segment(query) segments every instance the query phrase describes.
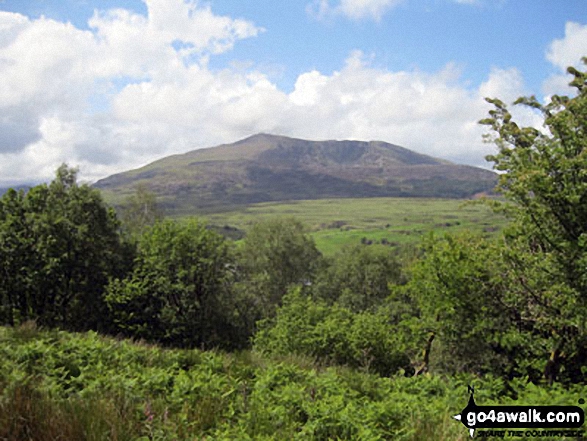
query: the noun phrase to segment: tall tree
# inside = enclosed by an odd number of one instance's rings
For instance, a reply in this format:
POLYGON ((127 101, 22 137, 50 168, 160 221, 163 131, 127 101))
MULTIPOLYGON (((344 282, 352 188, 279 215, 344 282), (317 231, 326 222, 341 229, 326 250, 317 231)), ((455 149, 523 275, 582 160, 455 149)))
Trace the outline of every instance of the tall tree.
POLYGON ((32 233, 25 216, 24 197, 24 192, 10 189, 0 199, 0 322, 12 325, 28 318, 33 314, 30 296, 31 279, 35 269, 38 265, 37 258, 33 251, 32 233))
POLYGON ((291 285, 311 283, 320 255, 312 239, 305 233, 303 225, 298 221, 292 218, 279 218, 256 223, 248 232, 241 247, 239 263, 243 279, 240 287, 251 301, 256 302, 263 316, 272 315, 291 285))
POLYGON ((463 372, 490 373, 507 376, 527 374, 526 366, 519 366, 517 359, 525 357, 529 338, 527 332, 522 326, 516 306, 509 297, 511 287, 508 276, 508 269, 500 256, 501 244, 470 233, 456 235, 446 235, 441 238, 432 237, 424 242, 425 255, 412 267, 412 278, 404 288, 417 307, 416 319, 411 319, 413 344, 425 349, 424 366, 450 373, 463 372))
POLYGON ((319 272, 312 287, 312 291, 315 297, 331 302, 337 301, 343 306, 356 312, 366 310, 380 305, 390 294, 390 285, 397 285, 405 281, 401 265, 395 253, 388 247, 377 247, 360 245, 346 247, 329 260, 328 265, 319 272))
POLYGON ((32 318, 47 326, 61 326, 73 329, 107 328, 107 310, 103 301, 103 291, 110 277, 121 275, 127 266, 130 256, 130 249, 120 240, 119 225, 113 210, 105 205, 98 190, 76 183, 77 171, 62 164, 57 171, 55 179, 48 185, 40 185, 32 188, 25 194, 12 191, 5 194, 0 205, 0 260, 7 264, 1 285, 10 287, 11 293, 3 295, 7 302, 4 314, 8 322, 14 321, 14 311, 23 319, 32 318))
POLYGON ((570 85, 578 91, 574 97, 553 95, 548 104, 541 104, 534 97, 518 99, 514 104, 527 106, 542 114, 545 129, 519 126, 514 120, 506 105, 498 99, 488 99, 494 106, 489 118, 480 121, 493 129, 493 140, 499 148, 498 153, 487 158, 495 163, 495 169, 501 172, 498 188, 508 202, 500 208, 512 217, 511 227, 506 232, 507 258, 520 288, 518 301, 527 321, 533 325, 537 333, 548 336, 551 342, 550 364, 561 365, 569 377, 576 378, 585 360, 587 349, 587 84, 587 74, 571 67, 567 70, 574 78, 570 85))
POLYGON ((155 193, 151 192, 145 184, 137 185, 135 193, 131 195, 124 201, 120 216, 123 230, 129 236, 136 241, 145 230, 152 226, 163 218, 163 213, 157 202, 155 193))

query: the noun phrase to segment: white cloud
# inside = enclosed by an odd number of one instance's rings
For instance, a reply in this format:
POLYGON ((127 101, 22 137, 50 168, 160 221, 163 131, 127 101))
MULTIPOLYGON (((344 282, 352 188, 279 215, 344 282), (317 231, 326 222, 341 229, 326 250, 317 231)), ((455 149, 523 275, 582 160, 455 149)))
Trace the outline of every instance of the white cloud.
POLYGON ((299 117, 293 120, 298 127, 291 126, 291 134, 316 139, 346 138, 363 140, 376 139, 397 143, 424 153, 474 164, 487 166, 483 158, 493 149, 482 142, 483 129, 476 122, 485 116, 488 108, 479 91, 469 90, 459 81, 460 73, 456 67, 449 64, 441 71, 433 74, 414 71, 391 72, 370 67, 359 53, 353 53, 343 69, 328 76, 313 72, 299 76, 295 89, 288 98, 299 106, 291 112, 299 117))
POLYGON ((567 22, 565 28, 565 34, 564 38, 555 40, 550 44, 546 52, 546 59, 562 72, 561 73, 553 75, 544 82, 543 87, 543 91, 547 96, 557 93, 562 93, 567 94, 572 92, 568 85, 572 78, 565 74, 567 67, 572 66, 579 68, 581 65, 581 58, 587 55, 587 25, 583 25, 573 22, 567 22))
MULTIPOLYGON (((394 143, 425 153, 472 164, 487 166, 483 158, 494 149, 481 141, 483 130, 476 122, 485 117, 489 107, 482 98, 488 95, 512 100, 525 92, 522 78, 516 69, 494 69, 479 88, 468 86, 461 78, 459 68, 449 63, 439 72, 393 71, 373 67, 361 51, 352 52, 340 70, 333 72, 308 71, 298 76, 293 92, 284 93, 267 76, 253 68, 229 68, 219 71, 210 71, 204 58, 229 49, 239 40, 257 35, 261 30, 250 22, 217 16, 207 7, 195 2, 147 0, 148 16, 120 9, 96 13, 90 21, 91 31, 83 31, 71 25, 43 18, 32 20, 17 14, 0 13, 0 174, 3 180, 14 182, 51 178, 56 167, 63 161, 80 166, 82 179, 93 180, 138 166, 167 155, 234 141, 258 132, 267 132, 311 139, 376 139, 394 143), (90 104, 97 97, 104 102, 98 108, 90 104)), ((369 18, 375 18, 397 2, 344 2, 335 7, 365 7, 369 18)))
POLYGON ((524 94, 524 86, 523 79, 519 71, 515 68, 505 69, 493 68, 490 73, 488 79, 480 85, 479 92, 483 97, 492 98, 498 98, 506 103, 511 103, 524 94))
POLYGON ((199 1, 187 2, 180 0, 145 0, 147 4, 149 13, 149 27, 159 35, 165 36, 168 42, 179 40, 193 45, 193 50, 200 51, 205 49, 213 53, 220 53, 232 48, 235 42, 240 39, 256 36, 262 29, 247 21, 213 14, 209 5, 200 6, 199 1))
POLYGON ((301 74, 297 79, 293 92, 289 96, 292 103, 296 105, 305 106, 317 104, 319 99, 320 91, 328 82, 328 78, 314 69, 313 71, 301 74))
POLYGON ((562 70, 566 70, 567 66, 577 66, 583 56, 587 56, 587 25, 583 25, 573 22, 568 22, 565 27, 565 38, 554 40, 548 48, 546 56, 547 60, 562 70))
POLYGON ((352 20, 371 19, 379 21, 386 12, 401 3, 404 0, 341 0, 337 3, 331 5, 329 0, 314 0, 314 2, 308 5, 307 10, 309 13, 320 19, 330 16, 337 15, 343 15, 352 20))
MULTIPOLYGON (((0 11, 0 167, 2 181, 13 182, 52 178, 53 170, 63 161, 81 164, 86 178, 93 179, 114 170, 136 166, 161 154, 182 146, 182 138, 176 139, 173 119, 183 117, 174 111, 173 101, 159 102, 158 113, 144 121, 139 120, 152 106, 145 106, 145 110, 133 108, 135 97, 126 91, 139 87, 157 89, 157 96, 164 96, 167 89, 191 87, 210 74, 197 65, 210 54, 217 54, 231 49, 237 40, 254 36, 263 30, 248 21, 215 15, 208 6, 202 6, 196 1, 170 0, 146 0, 149 15, 145 16, 122 9, 96 12, 89 22, 91 31, 83 31, 70 24, 44 18, 33 20, 19 14, 0 11), (101 99, 103 109, 92 108, 92 99, 101 99), (118 103, 128 97, 126 108, 118 103)), ((197 108, 197 97, 190 102, 193 109, 197 108)), ((184 93, 176 93, 186 99, 184 93)))

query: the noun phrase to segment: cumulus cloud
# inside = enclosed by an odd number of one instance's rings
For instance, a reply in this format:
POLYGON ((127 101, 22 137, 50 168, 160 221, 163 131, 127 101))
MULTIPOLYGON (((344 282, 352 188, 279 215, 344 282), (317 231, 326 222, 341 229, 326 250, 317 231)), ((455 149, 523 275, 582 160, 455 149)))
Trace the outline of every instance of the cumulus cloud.
POLYGON ((581 58, 587 55, 587 25, 583 25, 573 22, 567 22, 565 29, 565 36, 561 39, 554 40, 547 49, 546 54, 547 60, 561 72, 552 76, 546 80, 543 86, 543 92, 547 95, 551 95, 557 93, 571 93, 571 89, 567 86, 572 78, 565 74, 567 67, 572 66, 579 68, 581 65, 581 58))
MULTIPOLYGON (((178 88, 198 82, 197 65, 205 63, 207 55, 229 51, 238 40, 256 36, 262 29, 247 21, 213 14, 210 7, 196 1, 170 0, 145 0, 148 10, 147 17, 121 8, 96 12, 89 22, 90 30, 81 30, 70 24, 44 18, 33 20, 19 14, 0 11, 0 161, 0 172, 4 180, 11 182, 50 178, 55 167, 62 161, 81 164, 83 175, 91 179, 111 170, 111 164, 125 159, 129 168, 175 148, 179 142, 172 133, 173 111, 150 127, 133 117, 135 101, 126 102, 126 115, 120 112, 122 100, 136 98, 125 89, 137 86, 156 88, 160 97, 170 88, 178 88), (104 109, 99 109, 91 102, 97 99, 102 102, 104 109)), ((172 107, 172 102, 167 102, 159 112, 172 107)))
MULTIPOLYGON (((368 57, 359 51, 352 52, 339 70, 332 72, 309 71, 298 76, 293 91, 287 93, 277 87, 266 75, 252 67, 245 69, 228 68, 219 71, 208 69, 206 58, 231 49, 239 40, 256 36, 263 30, 249 22, 215 15, 208 6, 181 0, 146 0, 149 12, 146 16, 122 9, 97 12, 89 22, 90 30, 80 30, 69 24, 43 18, 33 20, 18 14, 0 13, 0 152, 0 177, 13 183, 50 179, 56 167, 63 161, 79 166, 82 179, 91 180, 139 166, 167 155, 238 140, 260 131, 311 139, 336 139, 381 140, 398 144, 425 153, 475 165, 485 165, 484 156, 492 151, 492 146, 482 143, 483 128, 476 123, 488 113, 484 96, 517 97, 525 91, 519 71, 511 69, 494 69, 477 89, 464 83, 458 66, 448 64, 438 72, 396 71, 372 67, 368 57)), ((397 2, 346 1, 337 6, 355 14, 365 13, 373 19, 397 2)))
POLYGON ((565 37, 562 39, 558 39, 552 42, 547 51, 546 58, 553 64, 564 71, 568 66, 574 66, 578 64, 583 56, 587 53, 587 25, 583 25, 573 22, 567 22, 565 29, 565 37))
MULTIPOLYGON (((307 135, 317 139, 329 138, 378 139, 393 142, 432 155, 467 163, 487 166, 483 157, 492 151, 491 147, 482 142, 483 129, 475 122, 485 116, 488 108, 480 91, 467 89, 460 80, 460 70, 450 63, 443 70, 433 73, 414 71, 392 72, 371 67, 360 52, 355 52, 348 58, 344 69, 327 77, 314 71, 300 76, 295 89, 288 97, 298 107, 291 112, 297 113, 307 135)), ((507 82, 499 79, 493 89, 499 93, 499 85, 507 82)), ((297 131, 292 127, 294 134, 300 133, 301 126, 297 131)))
POLYGON ((310 14, 320 19, 330 16, 341 15, 353 20, 368 19, 379 21, 385 13, 403 1, 404 0, 341 0, 337 3, 331 4, 329 0, 316 0, 308 5, 307 10, 310 14))
POLYGON ((500 69, 494 67, 491 71, 487 80, 480 85, 479 92, 482 96, 489 98, 498 98, 506 103, 510 103, 514 101, 524 93, 524 84, 523 79, 519 70, 514 68, 506 69, 500 69))

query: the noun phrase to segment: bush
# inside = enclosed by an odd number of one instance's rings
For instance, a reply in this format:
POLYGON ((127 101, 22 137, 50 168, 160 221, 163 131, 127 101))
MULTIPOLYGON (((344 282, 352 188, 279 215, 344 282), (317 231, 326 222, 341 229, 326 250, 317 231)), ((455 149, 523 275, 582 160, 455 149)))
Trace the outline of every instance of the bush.
POLYGON ((302 294, 300 289, 296 289, 285 295, 283 306, 278 309, 276 319, 268 319, 259 324, 260 329, 254 337, 254 347, 264 353, 276 355, 298 354, 312 357, 321 363, 328 364, 344 365, 387 376, 391 375, 401 369, 410 370, 410 361, 394 337, 394 331, 383 311, 379 312, 366 312, 356 313, 337 304, 330 306, 323 302, 313 300, 308 296, 302 294))

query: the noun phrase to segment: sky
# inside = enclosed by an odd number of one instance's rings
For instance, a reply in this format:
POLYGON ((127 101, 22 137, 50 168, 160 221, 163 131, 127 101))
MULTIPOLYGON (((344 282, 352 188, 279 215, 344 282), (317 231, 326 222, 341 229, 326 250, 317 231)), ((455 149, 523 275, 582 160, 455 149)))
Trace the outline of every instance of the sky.
MULTIPOLYGON (((484 158, 496 148, 482 140, 487 129, 477 123, 490 109, 484 97, 497 97, 508 103, 523 95, 534 95, 545 103, 552 94, 572 94, 566 69, 570 65, 583 69, 580 58, 587 55, 587 0, 209 0, 0 0, 0 186, 48 182, 62 162, 79 168, 79 178, 85 183, 140 166, 165 156, 236 141, 260 132, 314 140, 344 139, 384 141, 455 162, 491 168, 484 158)), ((540 126, 540 116, 529 110, 520 109, 514 114, 522 124, 540 126)))

